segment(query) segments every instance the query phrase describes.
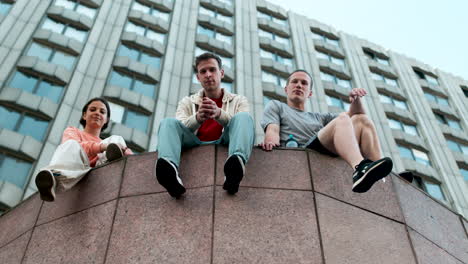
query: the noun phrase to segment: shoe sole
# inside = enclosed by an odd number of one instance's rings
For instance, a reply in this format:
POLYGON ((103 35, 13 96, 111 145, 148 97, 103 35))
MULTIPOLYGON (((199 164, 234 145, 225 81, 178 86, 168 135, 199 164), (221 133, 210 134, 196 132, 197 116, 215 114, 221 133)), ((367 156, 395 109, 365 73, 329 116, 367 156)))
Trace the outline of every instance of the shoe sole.
POLYGON ((362 193, 366 192, 372 187, 374 183, 387 176, 391 171, 393 166, 393 162, 389 159, 384 159, 364 174, 358 181, 353 184, 353 189, 352 187, 353 192, 362 193))
POLYGON ((227 160, 224 166, 225 181, 223 185, 223 189, 227 191, 230 194, 234 194, 238 192, 240 183, 243 178, 244 171, 242 167, 241 161, 238 156, 233 155, 227 160))
POLYGON ((110 144, 109 144, 106 150, 106 157, 109 162, 114 161, 122 157, 123 157, 123 153, 119 146, 116 144, 112 143, 110 144))
POLYGON ((54 180, 53 175, 46 171, 41 171, 36 177, 35 181, 40 195, 41 199, 45 201, 52 202, 55 200, 54 180))
POLYGON ((168 192, 172 197, 178 198, 187 191, 182 185, 181 185, 177 179, 177 174, 174 167, 165 160, 163 159, 158 159, 156 166, 156 176, 157 180, 168 192))

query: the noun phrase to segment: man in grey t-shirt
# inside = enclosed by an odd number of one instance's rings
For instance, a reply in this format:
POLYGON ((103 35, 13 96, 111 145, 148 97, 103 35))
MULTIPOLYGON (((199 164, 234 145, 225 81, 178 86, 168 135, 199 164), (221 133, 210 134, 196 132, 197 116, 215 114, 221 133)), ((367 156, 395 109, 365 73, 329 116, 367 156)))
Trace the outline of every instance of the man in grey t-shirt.
POLYGON ((361 193, 369 190, 375 182, 385 177, 391 172, 393 164, 390 158, 382 158, 376 130, 371 120, 365 115, 365 111, 360 99, 368 93, 363 88, 354 88, 349 92, 350 106, 349 111, 338 114, 324 113, 313 113, 305 111, 305 101, 313 95, 311 90, 312 82, 310 74, 303 70, 295 70, 288 78, 285 90, 287 97, 287 104, 274 100, 268 103, 261 124, 265 132, 265 140, 258 145, 268 152, 277 146, 284 146, 289 135, 293 135, 300 147, 313 149, 324 154, 342 157, 351 167, 355 168, 353 175, 353 191, 361 193))

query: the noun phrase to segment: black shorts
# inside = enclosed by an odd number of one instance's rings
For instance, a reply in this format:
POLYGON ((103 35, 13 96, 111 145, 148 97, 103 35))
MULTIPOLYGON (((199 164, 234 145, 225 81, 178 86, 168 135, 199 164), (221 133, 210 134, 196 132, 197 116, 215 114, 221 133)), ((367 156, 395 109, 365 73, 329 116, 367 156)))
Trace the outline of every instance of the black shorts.
POLYGON ((324 154, 333 157, 339 157, 338 155, 332 152, 325 148, 319 140, 318 136, 315 136, 312 140, 311 142, 306 148, 314 150, 322 154, 324 154))

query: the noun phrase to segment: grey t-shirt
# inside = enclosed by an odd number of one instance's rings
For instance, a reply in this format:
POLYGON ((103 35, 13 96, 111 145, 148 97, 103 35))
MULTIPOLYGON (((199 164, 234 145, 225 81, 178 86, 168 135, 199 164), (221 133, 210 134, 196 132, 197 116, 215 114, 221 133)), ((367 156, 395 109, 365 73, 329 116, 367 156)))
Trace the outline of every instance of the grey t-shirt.
POLYGON ((307 112, 296 109, 276 100, 272 100, 266 106, 261 124, 264 132, 269 124, 276 124, 280 126, 280 142, 281 146, 285 146, 285 144, 288 139, 290 134, 294 136, 300 147, 306 147, 312 138, 316 136, 319 130, 321 129, 336 117, 338 116, 338 114, 332 113, 319 113, 307 112))

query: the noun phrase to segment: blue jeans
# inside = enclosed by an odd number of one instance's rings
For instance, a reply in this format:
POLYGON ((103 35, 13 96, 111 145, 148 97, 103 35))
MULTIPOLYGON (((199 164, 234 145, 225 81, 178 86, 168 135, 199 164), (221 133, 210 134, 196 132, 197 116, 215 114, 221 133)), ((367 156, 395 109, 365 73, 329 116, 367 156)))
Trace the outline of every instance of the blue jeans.
POLYGON ((171 161, 179 168, 181 150, 183 148, 192 148, 200 145, 215 144, 220 144, 229 145, 229 156, 234 155, 240 155, 246 163, 249 160, 255 138, 254 123, 248 112, 241 112, 234 115, 226 127, 225 126, 221 136, 218 140, 212 141, 200 141, 197 136, 178 120, 174 118, 165 118, 160 124, 158 134, 158 158, 164 158, 171 161))

